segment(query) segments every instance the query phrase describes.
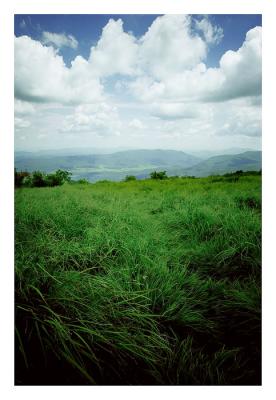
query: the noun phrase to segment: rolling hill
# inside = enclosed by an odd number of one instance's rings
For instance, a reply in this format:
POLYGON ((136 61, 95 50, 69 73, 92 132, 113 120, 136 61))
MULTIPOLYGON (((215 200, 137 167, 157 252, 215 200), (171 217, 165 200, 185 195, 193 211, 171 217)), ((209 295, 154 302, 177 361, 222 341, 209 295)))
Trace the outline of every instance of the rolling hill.
POLYGON ((210 157, 206 161, 200 158, 181 151, 169 150, 129 150, 117 152, 110 154, 81 154, 71 155, 57 154, 51 155, 47 154, 19 152, 15 154, 15 167, 19 170, 25 170, 31 172, 35 170, 40 170, 48 173, 60 169, 69 170, 72 174, 72 178, 76 180, 84 178, 92 182, 99 180, 105 179, 117 181, 122 179, 127 175, 134 175, 139 179, 147 178, 152 171, 166 170, 169 176, 176 175, 185 176, 189 175, 200 177, 231 172, 238 170, 257 170, 261 169, 261 151, 249 151, 238 154, 229 154, 210 157))
POLYGON ((262 151, 248 151, 246 152, 234 155, 225 155, 215 156, 203 161, 192 167, 185 170, 185 175, 191 175, 201 177, 212 175, 221 174, 232 172, 239 170, 249 171, 252 170, 260 170, 262 163, 262 151))
POLYGON ((142 177, 146 177, 151 171, 155 169, 188 168, 199 163, 202 159, 180 151, 170 150, 130 150, 107 154, 75 155, 66 156, 62 155, 43 155, 15 153, 15 167, 19 170, 25 170, 30 172, 36 170, 40 170, 46 172, 51 172, 60 168, 72 172, 74 179, 85 178, 94 181, 100 179, 106 179, 119 180, 128 174, 132 174, 142 177))

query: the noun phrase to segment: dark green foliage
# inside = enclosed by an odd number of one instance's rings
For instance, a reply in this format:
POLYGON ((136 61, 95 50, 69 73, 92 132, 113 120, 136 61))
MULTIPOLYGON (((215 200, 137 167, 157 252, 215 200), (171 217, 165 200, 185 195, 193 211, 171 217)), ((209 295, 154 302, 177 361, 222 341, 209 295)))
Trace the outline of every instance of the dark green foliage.
POLYGON ((137 180, 136 176, 132 175, 126 175, 125 179, 123 180, 126 182, 130 181, 134 181, 137 180))
POLYGON ((34 171, 31 176, 31 186, 34 187, 42 187, 47 186, 47 179, 45 175, 45 174, 40 171, 34 171))
POLYGON ((238 170, 238 171, 231 173, 227 173, 222 176, 226 177, 232 177, 239 176, 243 175, 243 171, 242 170, 238 170))
POLYGON ((48 174, 45 176, 45 180, 46 186, 54 187, 52 186, 58 186, 62 184, 62 179, 61 181, 60 177, 55 174, 48 174))
POLYGON ((15 187, 21 187, 23 185, 24 181, 24 178, 26 181, 26 178, 30 176, 30 173, 26 171, 22 171, 18 172, 15 167, 14 174, 14 181, 15 187))
POLYGON ((17 384, 135 384, 244 385, 261 383, 261 218, 259 207, 252 206, 261 202, 261 176, 242 175, 238 182, 226 182, 227 176, 214 183, 214 177, 199 179, 175 179, 135 181, 130 184, 109 182, 93 185, 78 184, 29 190, 23 189, 16 191, 16 300, 15 317, 16 321, 15 374, 17 384))
POLYGON ((59 186, 65 183, 66 182, 70 182, 71 178, 70 177, 71 173, 67 171, 65 171, 58 169, 55 173, 49 174, 46 175, 44 179, 46 184, 46 186, 59 186))
POLYGON ((158 171, 152 171, 154 172, 150 173, 150 178, 153 179, 161 180, 168 179, 168 177, 166 173, 166 171, 162 171, 156 172, 158 171))
POLYGON ((48 187, 60 186, 66 182, 70 182, 71 178, 70 177, 72 173, 58 169, 55 173, 46 174, 40 171, 35 171, 31 174, 27 172, 23 172, 17 173, 15 169, 15 186, 18 187, 22 186, 29 187, 43 187, 50 186, 48 187))
POLYGON ((59 169, 55 172, 56 177, 59 179, 60 184, 62 184, 66 182, 70 182, 71 178, 71 174, 72 175, 70 172, 59 169))
POLYGON ((82 184, 89 184, 89 181, 85 179, 81 179, 77 181, 77 183, 82 184))

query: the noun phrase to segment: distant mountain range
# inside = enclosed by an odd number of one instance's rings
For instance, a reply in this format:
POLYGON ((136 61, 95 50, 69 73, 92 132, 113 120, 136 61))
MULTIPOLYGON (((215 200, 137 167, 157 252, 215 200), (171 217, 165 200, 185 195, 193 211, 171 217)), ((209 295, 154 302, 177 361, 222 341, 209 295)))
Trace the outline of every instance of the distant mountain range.
POLYGON ((232 148, 228 148, 223 150, 204 150, 192 151, 188 151, 189 154, 196 156, 202 159, 207 159, 211 157, 223 155, 234 155, 250 151, 256 151, 256 149, 249 148, 233 147, 232 148))
POLYGON ((25 170, 31 172, 35 170, 40 170, 46 172, 51 172, 61 168, 70 171, 73 179, 78 179, 85 178, 92 182, 102 179, 119 180, 123 179, 127 175, 134 175, 139 179, 148 177, 150 172, 155 171, 166 170, 168 175, 181 175, 205 176, 217 174, 222 174, 239 170, 257 170, 261 169, 261 151, 248 151, 238 154, 230 154, 214 156, 207 159, 201 158, 181 151, 171 150, 129 150, 106 154, 83 154, 67 155, 65 152, 58 154, 54 152, 50 154, 46 152, 33 153, 25 152, 15 152, 15 167, 19 170, 25 170))
POLYGON ((185 173, 188 175, 193 175, 199 177, 201 177, 218 174, 224 174, 229 172, 233 172, 237 170, 249 171, 256 170, 260 170, 262 163, 262 151, 248 151, 243 153, 232 155, 223 155, 215 156, 203 161, 192 167, 186 169, 185 173))

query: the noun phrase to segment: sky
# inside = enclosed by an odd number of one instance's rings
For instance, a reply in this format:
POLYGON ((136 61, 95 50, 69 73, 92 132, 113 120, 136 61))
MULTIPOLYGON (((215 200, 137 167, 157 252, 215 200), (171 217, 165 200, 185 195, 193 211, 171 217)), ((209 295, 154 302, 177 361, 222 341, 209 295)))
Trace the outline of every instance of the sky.
POLYGON ((79 148, 83 147, 106 149, 132 148, 149 149, 158 148, 191 151, 213 150, 218 151, 235 147, 261 149, 261 106, 262 64, 261 45, 262 23, 260 15, 15 15, 15 150, 31 151, 50 149, 79 148))

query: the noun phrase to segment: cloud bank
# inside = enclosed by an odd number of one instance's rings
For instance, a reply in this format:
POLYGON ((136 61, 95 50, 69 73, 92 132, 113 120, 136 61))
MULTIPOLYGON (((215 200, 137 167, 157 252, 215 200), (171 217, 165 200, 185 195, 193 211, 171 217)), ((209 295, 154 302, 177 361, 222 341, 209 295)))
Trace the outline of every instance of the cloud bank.
POLYGON ((208 67, 207 62, 208 53, 211 46, 215 46, 223 40, 223 29, 215 25, 206 17, 197 18, 185 15, 165 15, 155 19, 144 35, 139 38, 124 30, 123 21, 111 19, 104 27, 100 39, 91 47, 88 59, 79 54, 68 67, 64 62, 59 50, 64 47, 78 50, 78 40, 71 35, 60 34, 44 31, 40 42, 25 35, 15 38, 15 99, 16 125, 17 129, 30 128, 36 117, 34 110, 42 110, 55 104, 59 106, 52 120, 59 125, 56 131, 64 135, 77 135, 85 133, 99 137, 120 136, 127 141, 131 136, 130 130, 138 137, 148 137, 149 142, 172 134, 180 138, 193 138, 197 135, 207 137, 246 136, 250 139, 261 135, 261 115, 260 111, 262 63, 261 44, 262 28, 258 26, 248 31, 240 48, 235 51, 230 49, 223 54, 217 67, 208 67), (28 113, 28 123, 21 119, 28 113), (112 79, 115 84, 112 90, 112 79), (159 121, 164 121, 163 127, 159 121))

